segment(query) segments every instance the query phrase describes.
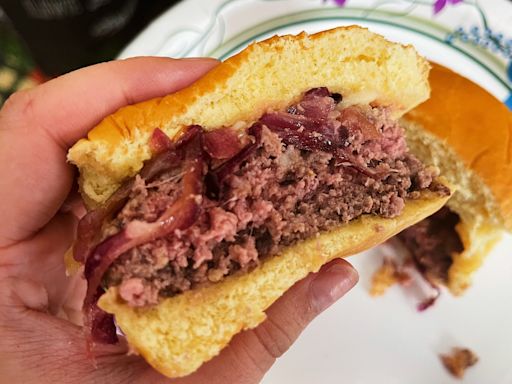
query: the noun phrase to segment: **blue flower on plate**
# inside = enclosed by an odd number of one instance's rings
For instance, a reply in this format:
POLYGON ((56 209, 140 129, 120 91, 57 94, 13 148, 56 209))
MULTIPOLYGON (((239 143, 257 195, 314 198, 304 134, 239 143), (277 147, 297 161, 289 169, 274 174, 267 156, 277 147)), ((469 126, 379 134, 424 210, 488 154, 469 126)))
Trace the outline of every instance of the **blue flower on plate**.
POLYGON ((447 4, 450 4, 455 5, 455 4, 463 2, 463 0, 436 0, 433 6, 434 8, 434 14, 438 14, 442 9, 444 9, 447 4))

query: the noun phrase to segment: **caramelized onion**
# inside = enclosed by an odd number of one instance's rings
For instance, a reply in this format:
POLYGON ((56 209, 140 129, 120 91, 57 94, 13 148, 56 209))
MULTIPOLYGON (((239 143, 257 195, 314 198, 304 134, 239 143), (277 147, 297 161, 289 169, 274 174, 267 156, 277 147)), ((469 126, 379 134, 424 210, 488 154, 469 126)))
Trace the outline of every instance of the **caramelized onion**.
POLYGON ((224 163, 219 167, 215 169, 213 173, 218 181, 221 182, 229 175, 233 173, 240 165, 244 161, 254 152, 261 143, 262 127, 261 123, 255 123, 249 128, 248 133, 254 137, 254 141, 247 145, 233 157, 224 163))
MULTIPOLYGON (((124 183, 102 206, 89 212, 80 220, 77 230, 77 238, 73 247, 73 255, 75 260, 81 262, 85 261, 99 241, 98 237, 103 223, 111 219, 125 204, 133 185, 134 177, 124 183)), ((150 139, 150 145, 152 150, 157 154, 145 163, 139 174, 144 180, 149 181, 164 172, 175 169, 182 166, 181 162, 184 156, 183 151, 184 146, 203 129, 198 126, 190 126, 180 138, 175 146, 171 141, 159 128, 155 129, 150 139)))
POLYGON ((435 291, 436 293, 432 296, 420 302, 417 306, 417 310, 421 312, 424 311, 434 305, 438 298, 440 297, 441 293, 441 289, 435 284, 427 280, 435 291))
POLYGON ((162 173, 174 169, 181 167, 181 162, 182 158, 179 152, 174 149, 172 149, 161 153, 146 162, 144 166, 139 173, 140 177, 147 181, 150 181, 162 173))
POLYGON ((101 228, 104 222, 109 219, 124 206, 126 202, 133 184, 133 179, 126 182, 108 199, 104 205, 97 209, 89 212, 79 221, 77 229, 77 237, 73 247, 73 256, 76 261, 81 262, 85 261, 97 243, 101 228))
POLYGON ((181 183, 182 190, 179 197, 155 222, 149 223, 136 220, 129 223, 126 227, 116 234, 109 237, 98 245, 86 260, 84 273, 88 283, 86 298, 84 303, 85 321, 88 342, 94 341, 103 342, 116 342, 106 333, 108 319, 107 315, 97 307, 96 303, 102 291, 100 286, 103 276, 114 261, 127 251, 142 244, 146 243, 167 235, 177 230, 183 230, 191 226, 199 216, 205 165, 202 147, 202 134, 200 130, 194 129, 194 135, 188 134, 185 139, 180 143, 185 155, 183 163, 184 176, 181 183))
POLYGON ((313 88, 304 93, 305 97, 304 98, 306 99, 312 96, 319 97, 330 97, 331 95, 327 87, 316 87, 318 88, 313 88))
POLYGON ((116 329, 114 322, 114 317, 97 306, 97 302, 104 292, 102 288, 98 287, 95 294, 90 303, 85 309, 85 321, 86 333, 88 337, 88 351, 90 355, 92 351, 90 347, 91 345, 90 341, 93 341, 104 344, 115 344, 118 340, 116 329))
POLYGON ((310 151, 318 150, 332 153, 337 160, 337 164, 376 179, 384 177, 387 173, 379 172, 368 166, 357 161, 351 153, 344 150, 348 145, 349 136, 360 131, 366 141, 380 138, 382 132, 356 107, 348 107, 342 110, 337 121, 329 120, 329 113, 333 111, 335 105, 335 101, 326 88, 316 88, 307 92, 303 100, 296 106, 289 107, 288 112, 269 112, 262 116, 260 122, 279 135, 283 142, 288 145, 293 145, 300 149, 310 151))
POLYGON ((381 137, 381 133, 374 123, 369 120, 359 108, 351 106, 341 110, 341 113, 339 119, 342 125, 348 129, 350 133, 360 131, 363 136, 364 140, 376 140, 381 137))
POLYGON ((292 115, 288 113, 280 112, 272 112, 264 115, 259 121, 267 126, 270 130, 278 134, 285 144, 294 146, 300 149, 311 151, 318 150, 330 152, 340 145, 340 139, 336 134, 337 132, 329 128, 323 120, 316 120, 303 115, 292 115))
POLYGON ((155 154, 161 153, 165 151, 170 150, 174 145, 170 138, 161 130, 159 128, 155 128, 150 138, 149 143, 150 148, 152 153, 155 154))
POLYGON ((318 120, 324 120, 328 119, 330 113, 335 109, 336 103, 332 97, 331 97, 327 88, 318 88, 310 90, 306 94, 302 101, 298 104, 297 109, 298 113, 309 117, 310 118, 318 120))
POLYGON ((223 128, 207 132, 204 135, 204 149, 209 154, 212 159, 223 160, 231 158, 237 154, 241 149, 241 143, 235 131, 230 128, 225 127, 223 128))

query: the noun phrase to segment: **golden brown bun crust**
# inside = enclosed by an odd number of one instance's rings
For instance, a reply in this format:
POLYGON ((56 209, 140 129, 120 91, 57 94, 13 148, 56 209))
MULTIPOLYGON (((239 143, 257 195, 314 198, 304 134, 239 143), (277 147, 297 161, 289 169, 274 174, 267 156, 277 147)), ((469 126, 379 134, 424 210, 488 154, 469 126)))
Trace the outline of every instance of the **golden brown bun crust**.
POLYGON ((157 306, 141 309, 129 307, 119 299, 116 288, 111 288, 100 298, 99 306, 106 311, 115 315, 116 321, 125 334, 131 346, 136 350, 157 370, 168 377, 180 377, 194 372, 201 364, 217 355, 229 342, 233 336, 242 330, 255 327, 265 319, 265 310, 296 282, 334 258, 345 257, 367 249, 393 236, 405 228, 421 220, 441 208, 449 197, 440 197, 426 191, 419 200, 408 200, 401 215, 393 220, 367 215, 335 229, 287 248, 282 254, 269 259, 256 269, 247 274, 229 277, 222 282, 187 292, 161 301, 157 306))
POLYGON ((71 148, 68 159, 80 168, 80 183, 83 195, 87 197, 89 203, 100 203, 106 200, 125 178, 135 174, 142 166, 143 161, 151 156, 148 141, 153 130, 158 127, 171 137, 175 136, 182 127, 197 123, 208 130, 230 125, 242 120, 249 123, 257 119, 268 109, 282 109, 299 98, 306 91, 315 87, 324 86, 343 95, 344 103, 369 103, 389 107, 397 117, 426 99, 429 94, 428 78, 429 63, 411 47, 389 42, 382 37, 357 26, 332 29, 312 35, 304 33, 272 38, 252 45, 237 55, 225 61, 191 86, 174 94, 123 108, 105 119, 89 133, 87 139, 82 139, 71 148))
POLYGON ((406 117, 418 123, 425 129, 444 141, 452 148, 463 161, 465 165, 476 173, 491 190, 499 207, 502 220, 508 229, 512 231, 512 113, 505 105, 483 89, 469 80, 437 64, 433 64, 429 79, 432 92, 430 99, 408 113, 406 117))

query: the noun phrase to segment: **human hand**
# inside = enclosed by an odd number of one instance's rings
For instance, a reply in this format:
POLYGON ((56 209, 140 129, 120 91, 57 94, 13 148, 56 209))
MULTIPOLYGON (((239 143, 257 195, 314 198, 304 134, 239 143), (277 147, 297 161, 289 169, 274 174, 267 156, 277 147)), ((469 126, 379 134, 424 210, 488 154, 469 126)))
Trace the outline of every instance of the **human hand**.
POLYGON ((0 226, 0 375, 2 382, 31 383, 172 383, 177 384, 212 383, 258 383, 277 358, 285 352, 310 321, 350 289, 357 282, 357 274, 349 264, 342 260, 333 261, 294 286, 267 311, 268 319, 255 329, 238 334, 220 355, 204 365, 195 373, 183 379, 171 380, 160 375, 139 357, 127 354, 127 344, 97 346, 95 350, 97 367, 87 358, 81 327, 81 306, 85 291, 85 282, 80 275, 66 278, 63 257, 75 237, 77 219, 84 211, 73 192, 74 168, 65 162, 68 148, 104 117, 124 105, 171 93, 191 83, 217 64, 213 59, 176 60, 161 58, 136 58, 122 61, 105 63, 82 69, 48 82, 34 89, 16 94, 7 101, 0 113, 0 210, 2 214, 0 226))

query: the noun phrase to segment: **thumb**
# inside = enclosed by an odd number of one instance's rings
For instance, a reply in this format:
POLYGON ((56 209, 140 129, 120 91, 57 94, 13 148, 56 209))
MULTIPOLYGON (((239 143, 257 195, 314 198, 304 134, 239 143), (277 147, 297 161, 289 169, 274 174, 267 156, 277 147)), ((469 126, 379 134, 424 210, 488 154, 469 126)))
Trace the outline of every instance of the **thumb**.
POLYGON ((176 384, 189 384, 207 382, 213 384, 222 383, 255 384, 259 382, 277 359, 289 348, 308 324, 317 316, 351 289, 358 282, 358 274, 349 263, 341 259, 337 259, 323 266, 319 272, 308 276, 296 284, 268 309, 267 318, 261 325, 252 330, 241 333, 233 338, 229 346, 217 357, 204 365, 194 374, 184 379, 176 381, 176 384))
POLYGON ((44 286, 40 283, 29 280, 10 277, 0 280, 0 341, 0 382, 27 383, 45 384, 50 383, 92 383, 135 382, 131 379, 149 369, 139 357, 127 355, 127 346, 122 343, 115 345, 101 345, 95 349, 96 367, 85 351, 85 344, 81 327, 59 318, 48 314, 48 296, 44 286))

